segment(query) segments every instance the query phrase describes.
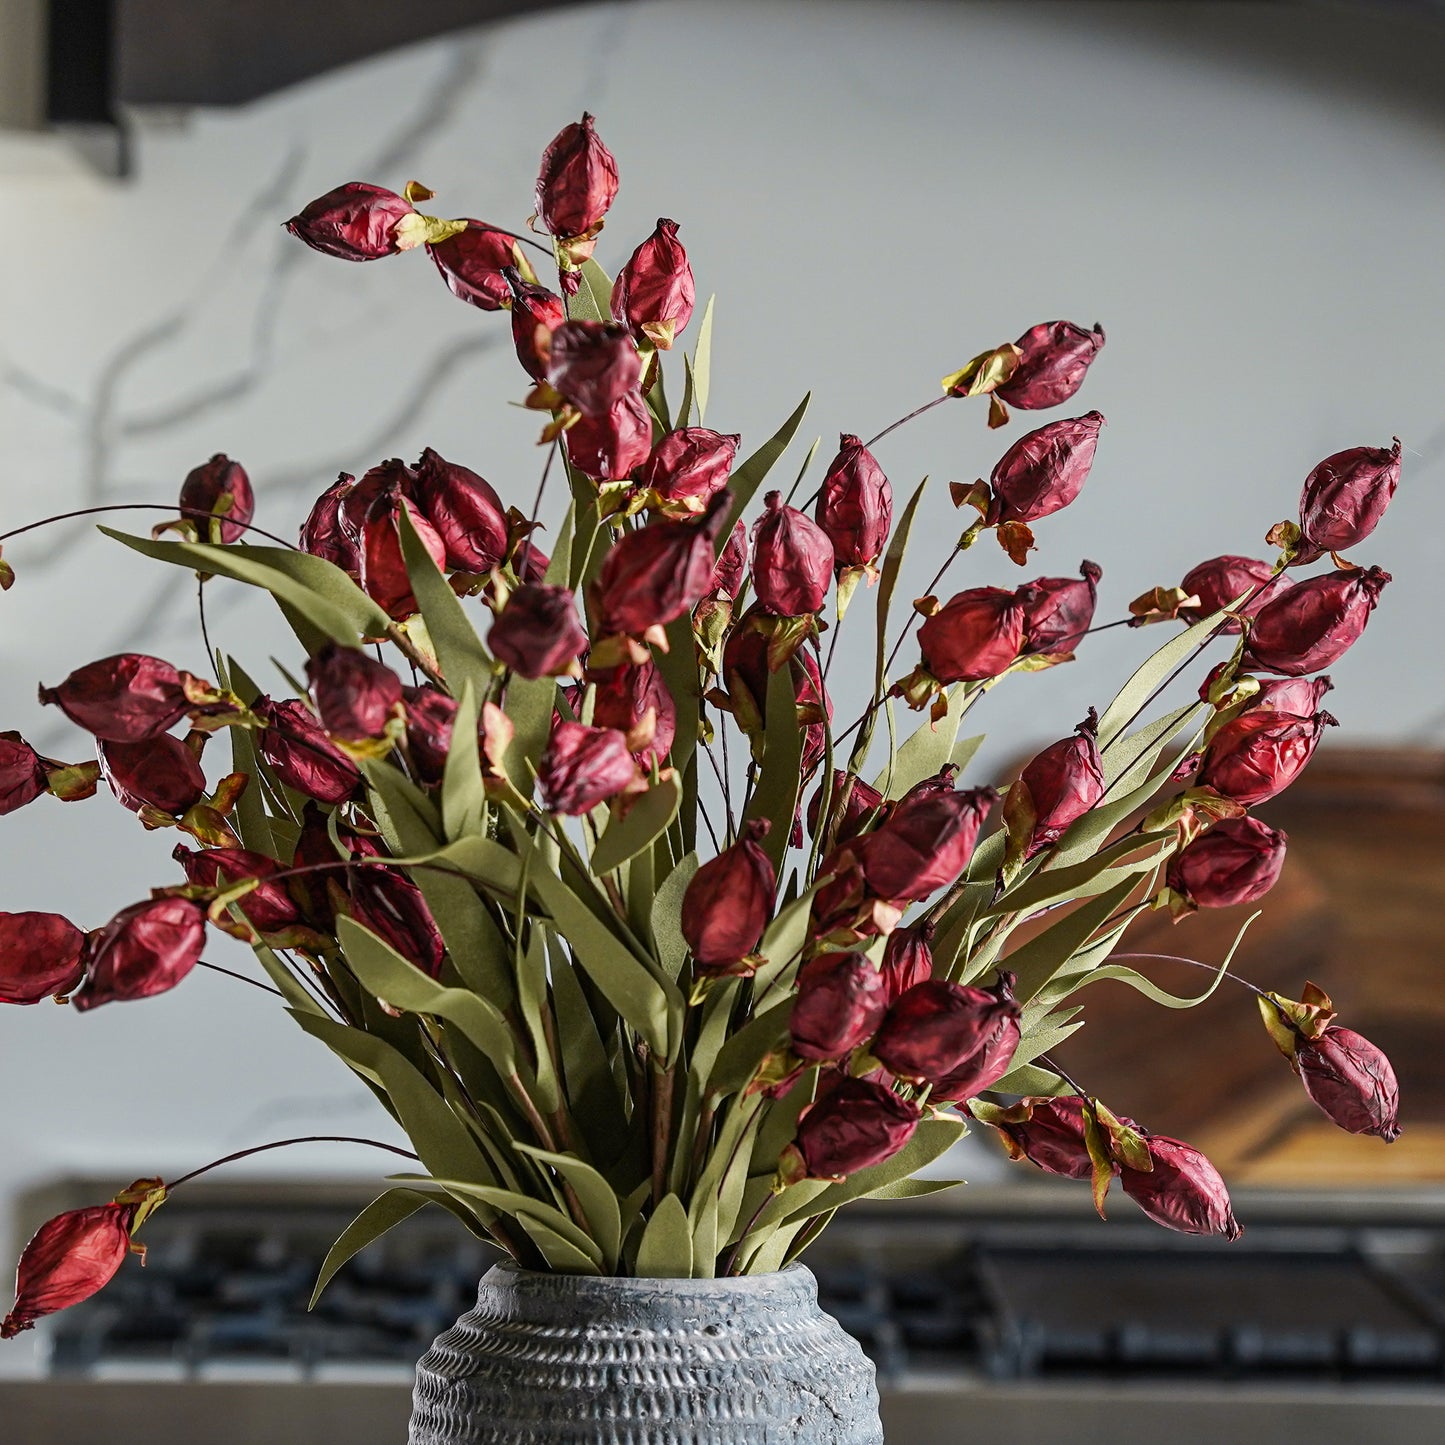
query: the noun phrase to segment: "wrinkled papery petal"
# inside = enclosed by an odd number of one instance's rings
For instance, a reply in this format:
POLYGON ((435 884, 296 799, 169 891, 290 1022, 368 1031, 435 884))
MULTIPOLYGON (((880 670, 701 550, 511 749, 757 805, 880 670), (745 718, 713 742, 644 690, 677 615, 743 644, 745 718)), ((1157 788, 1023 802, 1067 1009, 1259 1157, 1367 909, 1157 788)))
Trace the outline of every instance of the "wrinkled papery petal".
POLYGON ((204 907, 188 898, 163 896, 130 906, 119 913, 92 938, 85 981, 70 1001, 80 1012, 111 1002, 145 999, 168 991, 184 980, 199 960, 205 938, 206 920, 204 907))
POLYGON ((248 476, 243 466, 218 452, 207 462, 189 472, 181 487, 179 502, 185 516, 196 524, 202 541, 211 541, 211 523, 192 514, 199 512, 215 517, 219 541, 230 544, 243 536, 254 515, 254 493, 248 476))
POLYGON ((84 933, 63 916, 46 912, 0 912, 0 1003, 31 1004, 73 991, 83 978, 84 933))

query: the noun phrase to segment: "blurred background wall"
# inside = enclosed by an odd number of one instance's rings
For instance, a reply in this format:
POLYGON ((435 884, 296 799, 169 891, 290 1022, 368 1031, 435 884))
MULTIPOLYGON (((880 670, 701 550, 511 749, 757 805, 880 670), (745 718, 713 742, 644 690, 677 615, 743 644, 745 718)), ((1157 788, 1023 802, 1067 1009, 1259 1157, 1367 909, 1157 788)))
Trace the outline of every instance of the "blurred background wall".
MULTIPOLYGON (((778 476, 791 477, 814 434, 825 463, 840 430, 871 434, 936 393, 937 380, 979 350, 1055 316, 1105 324, 1110 338, 1080 401, 1108 418, 1090 486, 1067 514, 1044 523, 1027 573, 984 544, 951 574, 956 587, 1074 571, 1083 556, 1104 566, 1098 621, 1122 616, 1129 598, 1222 550, 1263 554, 1266 528, 1292 512, 1301 478, 1327 452, 1402 437, 1406 474, 1393 513, 1359 558, 1396 574, 1363 644, 1336 668, 1332 707, 1349 742, 1435 747, 1445 731, 1438 653, 1442 451, 1441 362, 1445 24, 1387 7, 1175 3, 641 2, 565 7, 403 47, 235 107, 132 112, 129 180, 100 176, 57 136, 0 132, 0 531, 49 512, 112 501, 172 501, 184 472, 220 449, 245 462, 259 490, 258 523, 288 535, 334 475, 429 446, 484 473, 509 501, 529 501, 541 466, 505 319, 457 304, 421 254, 352 267, 309 253, 279 228, 306 200, 349 178, 433 186, 437 211, 523 225, 539 152, 560 126, 588 108, 621 162, 622 188, 596 255, 612 272, 662 214, 680 220, 702 294, 718 293, 711 424, 758 445, 810 388, 815 404, 778 476)), ((248 1143, 292 1133, 385 1131, 373 1102, 257 993, 200 973, 166 998, 82 1016, 54 1007, 0 1013, 0 1198, 53 1174, 171 1174, 248 1143)), ((101 654, 139 647, 204 673, 191 578, 142 562, 79 523, 6 544, 19 582, 0 602, 0 723, 61 754, 85 755, 85 738, 34 702, 34 688, 101 654)), ((57 909, 92 927, 155 884, 176 881, 172 833, 139 834, 133 819, 103 797, 68 808, 46 799, 0 824, 0 907, 57 909)), ((1165 633, 1114 631, 1093 638, 1082 663, 1011 682, 972 716, 991 735, 976 780, 1071 729, 1165 633)), ((917 594, 960 528, 946 483, 984 475, 1022 425, 990 435, 979 406, 943 406, 878 448, 898 493, 934 478, 905 596, 917 594)), ((263 600, 218 583, 209 594, 213 637, 264 674, 267 655, 296 660, 263 600)), ((839 715, 854 716, 869 636, 862 625, 845 629, 837 674, 839 715)), ((265 1172, 373 1172, 370 1157, 323 1151, 266 1157, 265 1172)))

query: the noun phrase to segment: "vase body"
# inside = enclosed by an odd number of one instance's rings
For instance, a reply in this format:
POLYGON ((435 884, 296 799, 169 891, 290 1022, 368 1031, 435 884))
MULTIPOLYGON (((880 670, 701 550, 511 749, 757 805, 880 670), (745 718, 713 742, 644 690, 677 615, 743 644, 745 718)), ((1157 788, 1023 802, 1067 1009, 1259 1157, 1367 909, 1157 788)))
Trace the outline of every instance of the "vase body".
POLYGON ((882 1445, 874 1367, 859 1347, 818 1304, 815 1278, 800 1264, 774 1274, 714 1280, 618 1279, 538 1273, 499 1263, 481 1281, 476 1306, 440 1336, 418 1366, 409 1445, 768 1445, 882 1445))

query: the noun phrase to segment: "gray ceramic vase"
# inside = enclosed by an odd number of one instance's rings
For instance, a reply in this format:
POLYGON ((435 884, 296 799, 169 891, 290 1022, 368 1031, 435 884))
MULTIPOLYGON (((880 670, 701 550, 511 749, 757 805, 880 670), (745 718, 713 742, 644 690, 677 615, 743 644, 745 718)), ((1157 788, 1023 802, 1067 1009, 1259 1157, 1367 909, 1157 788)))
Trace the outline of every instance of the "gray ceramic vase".
POLYGON ((800 1264, 774 1274, 716 1280, 622 1279, 553 1275, 499 1263, 481 1281, 476 1306, 440 1336, 418 1366, 409 1445, 871 1445, 883 1442, 874 1367, 858 1346, 818 1304, 816 1278, 800 1264))

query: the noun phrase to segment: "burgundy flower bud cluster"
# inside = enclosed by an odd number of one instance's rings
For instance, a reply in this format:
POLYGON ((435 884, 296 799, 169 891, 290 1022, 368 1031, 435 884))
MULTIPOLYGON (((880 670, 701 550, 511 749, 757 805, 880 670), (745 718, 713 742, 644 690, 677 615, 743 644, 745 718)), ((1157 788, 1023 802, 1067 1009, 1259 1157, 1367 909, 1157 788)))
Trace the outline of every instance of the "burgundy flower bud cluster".
POLYGON ((84 982, 72 998, 73 1006, 83 1012, 110 1002, 144 999, 169 991, 185 979, 198 963, 205 939, 206 913, 201 904, 184 897, 162 895, 124 909, 90 939, 84 982))
POLYGON ((538 779, 547 810, 570 815, 581 815, 620 795, 639 790, 644 785, 637 762, 628 749, 626 735, 614 728, 594 727, 563 720, 555 725, 538 770, 538 779))
POLYGON ((1166 874, 1166 886, 1186 910, 1254 904, 1268 893, 1279 877, 1286 853, 1287 835, 1250 816, 1222 820, 1171 858, 1166 874))
POLYGON ((189 884, 205 889, 225 891, 252 880, 257 880, 257 885, 237 901, 246 921, 244 926, 225 914, 216 923, 224 931, 249 943, 257 935, 265 939, 280 939, 305 922, 300 908, 284 882, 272 881, 280 866, 269 857, 240 847, 218 847, 195 851, 178 844, 171 855, 182 867, 189 884))
POLYGON ((1025 655, 1058 656, 1072 653, 1091 627, 1097 604, 1097 585, 1102 576, 1102 568, 1087 559, 1081 562, 1079 578, 1047 577, 1037 579, 1020 590, 1024 608, 1024 638, 1022 651, 1025 655))
POLYGON ((1028 588, 1017 591, 983 585, 959 592, 924 621, 917 634, 924 668, 939 684, 986 680, 1002 675, 1019 656, 1024 646, 1028 588))
POLYGON ((401 195, 369 183, 350 181, 309 203, 299 214, 286 223, 285 229, 314 250, 346 261, 363 262, 394 254, 404 248, 397 231, 400 224, 416 212, 412 204, 401 195))
POLYGON ((1298 776, 1314 753, 1324 727, 1336 723, 1328 712, 1318 712, 1306 718, 1266 708, 1249 709, 1220 728, 1206 748, 1197 781, 1249 808, 1283 792, 1298 776))
POLYGON ((683 515, 703 512, 712 499, 727 483, 741 438, 737 434, 725 435, 703 427, 683 427, 669 433, 659 441, 637 473, 637 483, 651 494, 659 508, 669 515, 683 515))
MULTIPOLYGON (((855 776, 836 830, 835 843, 845 843, 858 836, 871 815, 881 816, 884 805, 883 795, 875 788, 855 776)), ((808 803, 807 818, 809 836, 816 836, 824 821, 820 812, 824 799, 824 788, 821 783, 808 803)), ((847 782, 848 774, 842 770, 834 770, 830 804, 839 797, 847 782)))
POLYGON ((1335 1124, 1349 1133, 1373 1135, 1391 1143, 1398 1137, 1399 1088, 1395 1072, 1387 1056, 1369 1040, 1347 1028, 1332 1024, 1316 1037, 1299 1042, 1293 1061, 1308 1095, 1335 1124))
POLYGON ((0 817, 15 811, 48 792, 62 801, 78 801, 94 795, 100 768, 94 763, 66 764, 40 755, 17 731, 0 732, 0 817))
POLYGON ((444 460, 435 450, 426 447, 414 469, 414 499, 423 517, 442 542, 446 567, 469 574, 485 574, 505 560, 508 547, 508 527, 505 509, 498 494, 484 478, 464 466, 444 460))
POLYGON ((773 863, 761 845, 770 828, 765 819, 748 823, 738 840, 699 868, 685 890, 681 912, 681 930, 693 955, 696 972, 706 977, 751 972, 754 952, 772 915, 777 877, 773 863))
POLYGON ((1016 344, 1021 354, 1010 378, 995 390, 999 399, 1020 409, 1039 410, 1061 405, 1078 391, 1090 366, 1105 342, 1105 332, 1097 324, 1089 331, 1070 322, 1061 320, 1036 325, 1019 337, 1016 344))
POLYGON ((941 979, 927 979, 906 990, 890 1005, 870 1050, 896 1078, 935 1086, 937 1097, 950 1100, 972 1095, 998 1081, 1006 1073, 1020 1038, 1020 1010, 1010 991, 1012 975, 1005 975, 994 990, 963 986, 941 979))
POLYGON ((596 416, 584 415, 562 434, 568 462, 584 475, 597 482, 626 478, 646 461, 651 451, 653 434, 650 414, 639 391, 633 391, 622 398, 611 410, 596 416))
POLYGON ((931 922, 896 929, 889 935, 880 970, 884 978, 888 1002, 890 1006, 912 988, 932 979, 934 966, 931 946, 934 930, 931 922))
POLYGON ((876 896, 898 902, 922 900, 958 879, 970 860, 980 832, 999 795, 990 787, 953 792, 951 777, 945 791, 909 794, 892 808, 882 823, 855 846, 868 888, 876 896))
POLYGON ((587 638, 578 619, 573 594, 567 587, 526 583, 512 593, 490 627, 486 642, 493 655, 520 676, 531 679, 572 674, 578 670, 578 658, 587 645, 587 638))
MULTIPOLYGON (((1181 606, 1178 614, 1190 623, 1198 622, 1251 593, 1237 610, 1246 617, 1253 617, 1291 583, 1282 575, 1276 576, 1272 563, 1233 554, 1226 554, 1202 562, 1186 573, 1178 588, 1187 597, 1198 597, 1198 604, 1181 606)), ((1220 634, 1236 634, 1242 629, 1239 622, 1231 619, 1220 628, 1220 634)))
POLYGON ((1398 485, 1401 469, 1401 444, 1397 437, 1390 448, 1358 447, 1335 453, 1321 461, 1306 477, 1300 497, 1300 532, 1315 556, 1328 552, 1340 553, 1359 544, 1373 532, 1389 506, 1398 485))
POLYGON ((132 1249, 131 1230, 136 1211, 132 1203, 114 1203, 68 1211, 46 1222, 24 1248, 18 1266, 15 1304, 0 1324, 0 1339, 8 1340, 33 1327, 36 1320, 92 1297, 112 1279, 132 1249))
POLYGON ((1069 827, 1101 802, 1105 791, 1103 767, 1096 739, 1097 719, 1091 710, 1089 717, 1076 728, 1075 735, 1052 744, 1032 759, 1023 771, 1010 800, 1010 811, 1020 813, 1026 819, 1029 831, 1023 854, 1026 860, 1060 840, 1069 827))
POLYGON ((102 776, 121 805, 149 820, 156 814, 178 819, 205 797, 206 781, 196 750, 181 740, 166 733, 157 737, 136 743, 98 742, 97 750, 102 776))
POLYGON ((637 247, 614 281, 610 304, 613 317, 628 328, 638 346, 649 344, 660 350, 669 350, 692 316, 695 300, 694 278, 685 249, 677 238, 678 223, 660 218, 652 235, 637 247))
POLYGON ((455 297, 482 310, 491 311, 509 308, 513 297, 503 270, 514 267, 525 282, 535 283, 535 277, 516 238, 479 220, 466 219, 462 230, 435 242, 428 243, 426 248, 443 280, 455 297))
POLYGON ((888 1008, 888 986, 878 966, 860 952, 818 954, 799 970, 795 1000, 789 1022, 792 1052, 798 1057, 812 1062, 842 1060, 873 1037, 888 1008))
POLYGON ((1078 497, 1090 473, 1104 417, 1096 411, 1082 417, 1052 422, 1016 440, 996 465, 990 477, 991 501, 986 519, 989 525, 1033 522, 1064 508, 1078 497))
POLYGON ((59 706, 69 719, 105 742, 137 743, 166 733, 191 710, 186 687, 187 676, 160 658, 129 653, 101 659, 75 670, 57 688, 40 688, 40 702, 59 706))
POLYGON ((592 678, 596 685, 593 718, 595 725, 618 730, 626 736, 628 744, 643 767, 661 766, 673 744, 677 723, 676 704, 659 669, 649 660, 638 665, 623 665, 592 678))
POLYGON ((553 333, 566 321, 565 305, 560 297, 545 286, 525 280, 516 267, 505 267, 502 274, 508 285, 511 299, 511 325, 515 350, 520 364, 535 381, 544 381, 553 333))
POLYGON ((383 940, 396 952, 433 979, 439 977, 445 951, 442 936, 418 885, 401 870, 379 867, 362 867, 346 870, 348 911, 356 921, 383 940))
POLYGON ((765 513, 753 529, 752 578, 759 606, 770 615, 788 617, 812 615, 822 610, 836 562, 833 545, 826 531, 797 509, 784 505, 780 491, 771 491, 765 497, 765 513))
POLYGON ((334 805, 350 799, 360 786, 361 776, 356 764, 336 746, 302 703, 294 700, 277 702, 264 696, 252 708, 262 725, 256 736, 256 748, 279 782, 320 803, 334 805))
POLYGON ((543 155, 535 189, 536 214, 549 234, 563 238, 584 236, 599 225, 615 198, 618 187, 618 171, 614 156, 596 133, 593 116, 584 114, 580 122, 567 125, 550 143, 543 155))
POLYGON ((254 494, 248 475, 243 467, 223 454, 217 453, 206 463, 189 472, 181 487, 179 501, 183 517, 193 523, 202 541, 216 540, 229 544, 242 537, 254 516, 254 494))
POLYGON ((585 416, 604 416, 638 388, 641 373, 639 354, 626 328, 616 324, 585 320, 562 321, 551 333, 545 379, 563 398, 585 416))
POLYGON ((870 451, 856 435, 842 434, 839 451, 826 472, 816 504, 815 520, 833 547, 836 569, 873 566, 884 550, 892 523, 892 493, 890 483, 870 451))
POLYGON ((1289 676, 1301 676, 1323 670, 1337 661, 1360 637, 1384 587, 1392 580, 1390 574, 1377 567, 1362 569, 1342 569, 1300 581, 1262 607, 1251 625, 1245 657, 1245 666, 1289 676))
POLYGON ((0 1003, 24 1005, 71 993, 83 979, 86 938, 79 928, 60 915, 46 912, 0 912, 0 1003))
POLYGON ((921 1116, 919 1108, 879 1081, 849 1077, 801 1114, 795 1139, 781 1155, 779 1177, 784 1183, 804 1178, 838 1180, 887 1160, 903 1148, 914 1134, 921 1116))
POLYGON ((384 664, 359 649, 328 642, 307 664, 307 675, 320 724, 331 737, 341 743, 361 743, 382 737, 399 713, 403 692, 401 680, 384 664))

